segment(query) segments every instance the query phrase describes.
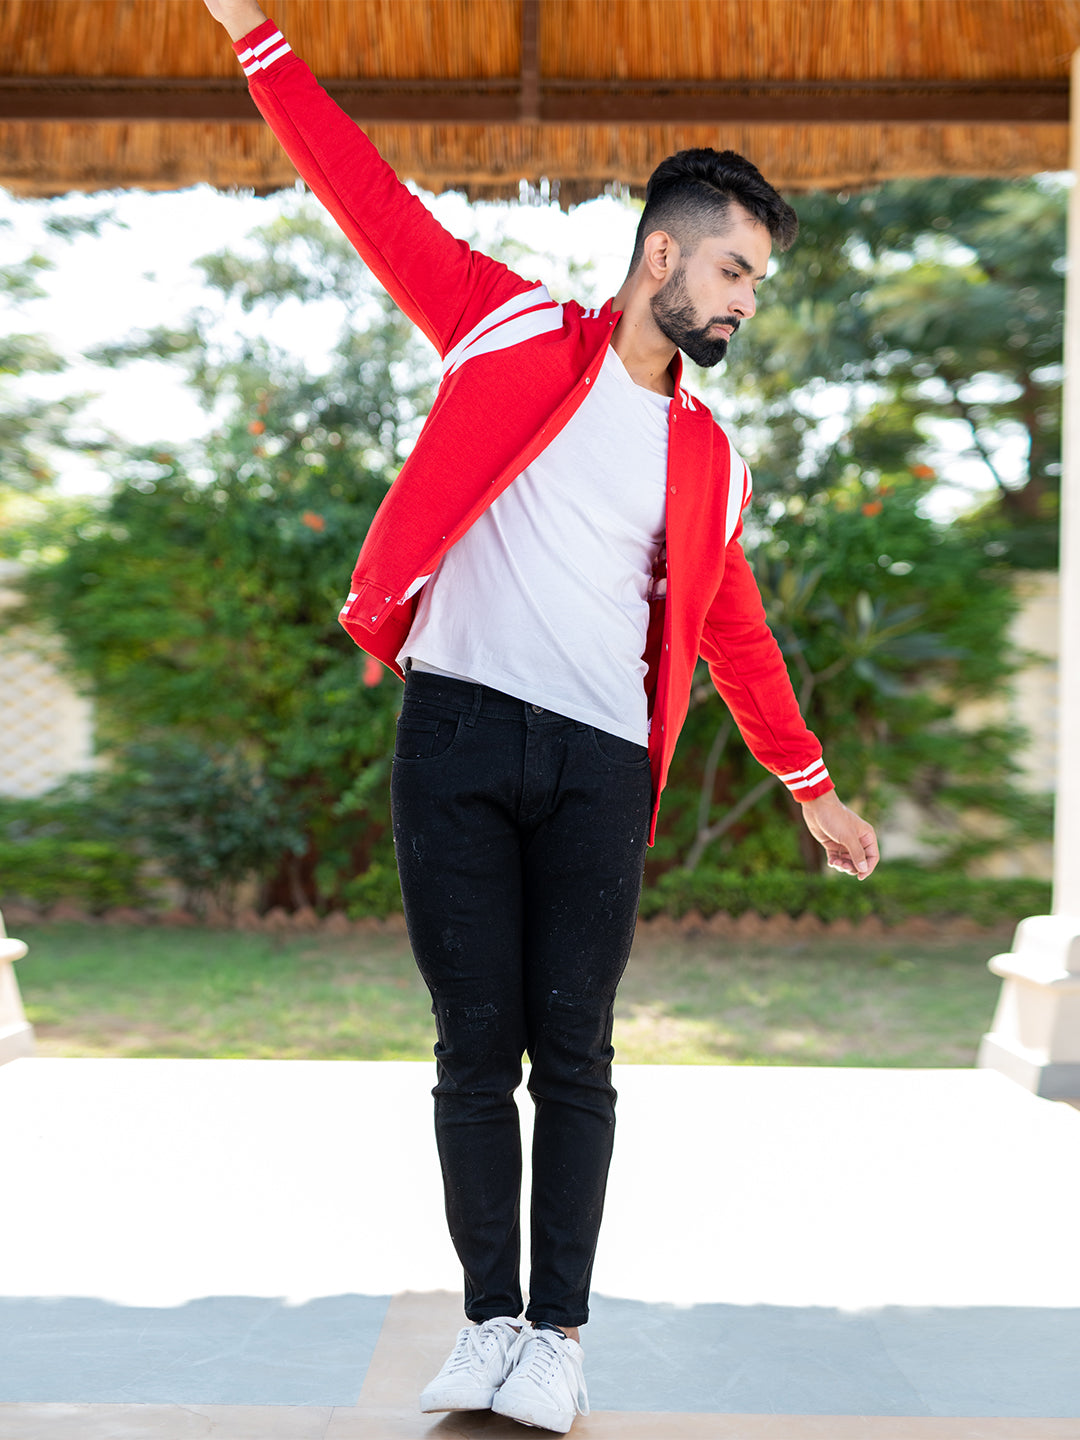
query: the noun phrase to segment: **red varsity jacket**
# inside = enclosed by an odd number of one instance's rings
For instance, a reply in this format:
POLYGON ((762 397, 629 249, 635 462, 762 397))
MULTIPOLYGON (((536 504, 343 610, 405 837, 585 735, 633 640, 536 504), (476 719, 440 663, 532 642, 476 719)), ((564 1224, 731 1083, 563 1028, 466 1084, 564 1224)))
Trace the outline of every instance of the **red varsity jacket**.
MULTIPOLYGON (((443 379, 422 433, 371 525, 357 562, 340 622, 357 643, 392 669, 412 622, 416 594, 450 546, 555 437, 590 391, 619 318, 609 303, 594 309, 555 302, 546 290, 451 236, 399 180, 356 124, 331 100, 270 20, 235 44, 254 99, 301 175, 393 298, 434 344, 443 360, 443 379)), ((675 355, 675 398, 670 408, 666 516, 666 574, 656 576, 646 648, 653 802, 649 841, 654 841, 658 806, 679 732, 688 710, 694 666, 700 654, 755 757, 803 801, 833 789, 817 740, 802 720, 781 653, 767 625, 761 599, 740 544, 741 516, 750 494, 750 473, 707 407, 681 387, 681 357, 675 355)))

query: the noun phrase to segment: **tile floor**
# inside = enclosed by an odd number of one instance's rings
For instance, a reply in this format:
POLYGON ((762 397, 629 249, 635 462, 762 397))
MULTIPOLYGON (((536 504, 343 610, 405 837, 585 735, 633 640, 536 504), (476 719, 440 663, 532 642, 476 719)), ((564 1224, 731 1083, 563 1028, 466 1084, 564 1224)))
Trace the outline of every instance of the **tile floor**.
MULTIPOLYGON (((593 1414, 574 1425, 579 1440, 1080 1440, 1080 1251, 1067 1221, 1080 1190, 1080 1111, 1034 1098, 993 1072, 628 1067, 619 1070, 619 1133, 586 1343, 593 1414)), ((17 1060, 0 1070, 0 1440, 279 1440, 523 1439, 525 1429, 490 1415, 421 1417, 414 1402, 461 1324, 458 1268, 444 1230, 430 1120, 430 1066, 405 1064, 207 1061, 17 1060)))

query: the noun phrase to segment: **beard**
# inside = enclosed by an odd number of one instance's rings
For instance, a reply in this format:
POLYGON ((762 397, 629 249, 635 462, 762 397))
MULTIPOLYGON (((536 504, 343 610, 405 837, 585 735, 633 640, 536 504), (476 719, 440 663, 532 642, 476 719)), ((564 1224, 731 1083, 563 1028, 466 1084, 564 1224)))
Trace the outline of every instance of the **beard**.
POLYGON ((695 363, 704 368, 712 368, 725 358, 729 340, 724 337, 711 337, 708 332, 714 327, 722 324, 731 328, 733 334, 739 329, 739 320, 732 316, 712 318, 703 325, 696 324, 698 317, 688 294, 685 277, 685 263, 681 262, 664 286, 650 300, 651 311, 655 322, 665 337, 695 363))

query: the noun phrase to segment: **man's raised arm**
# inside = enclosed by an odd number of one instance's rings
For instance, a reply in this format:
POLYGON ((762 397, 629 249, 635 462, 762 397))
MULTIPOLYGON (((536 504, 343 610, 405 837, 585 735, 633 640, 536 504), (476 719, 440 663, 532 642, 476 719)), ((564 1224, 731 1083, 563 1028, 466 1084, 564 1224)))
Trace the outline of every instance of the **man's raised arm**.
POLYGON ((216 21, 222 24, 232 40, 236 42, 266 21, 267 17, 255 0, 203 0, 207 8, 216 21))
POLYGON ((227 30, 248 80, 252 98, 301 176, 403 312, 419 326, 443 357, 484 318, 517 296, 537 287, 448 233, 418 197, 405 187, 359 126, 336 104, 255 0, 203 0, 210 14, 227 30))

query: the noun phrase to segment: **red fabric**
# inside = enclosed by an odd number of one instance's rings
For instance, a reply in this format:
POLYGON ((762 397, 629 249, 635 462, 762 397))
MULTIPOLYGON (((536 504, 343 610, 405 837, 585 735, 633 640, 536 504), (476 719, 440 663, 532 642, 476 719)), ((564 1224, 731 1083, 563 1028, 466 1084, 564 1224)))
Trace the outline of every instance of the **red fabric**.
MULTIPOLYGON (((342 624, 358 645, 399 673, 396 657, 409 631, 416 601, 403 598, 417 580, 432 573, 444 553, 567 423, 598 374, 618 316, 609 303, 595 311, 570 302, 563 307, 560 327, 467 359, 445 377, 421 435, 377 514, 360 551, 342 624)), ((766 624, 761 599, 739 542, 740 527, 728 538, 732 446, 705 406, 680 389, 681 361, 675 356, 676 395, 670 409, 666 549, 667 597, 654 602, 647 644, 654 807, 649 843, 654 840, 658 802, 689 702, 693 670, 700 652, 754 755, 773 773, 786 776, 819 762, 822 749, 801 718, 782 656, 766 624)), ((545 291, 451 236, 400 182, 360 129, 329 98, 303 63, 291 51, 249 77, 252 96, 309 187, 323 202, 388 292, 445 356, 499 307, 515 300, 537 314, 554 311, 545 291)), ((239 56, 276 33, 269 21, 235 45, 239 56)), ((791 792, 804 801, 833 788, 828 777, 791 792)), ((742 465, 735 478, 742 504, 742 465)))

